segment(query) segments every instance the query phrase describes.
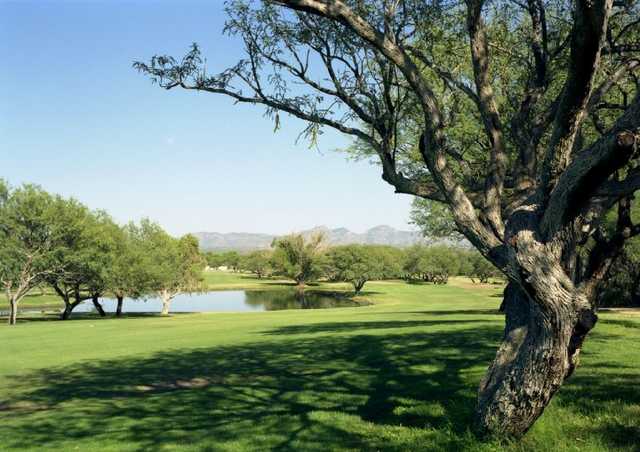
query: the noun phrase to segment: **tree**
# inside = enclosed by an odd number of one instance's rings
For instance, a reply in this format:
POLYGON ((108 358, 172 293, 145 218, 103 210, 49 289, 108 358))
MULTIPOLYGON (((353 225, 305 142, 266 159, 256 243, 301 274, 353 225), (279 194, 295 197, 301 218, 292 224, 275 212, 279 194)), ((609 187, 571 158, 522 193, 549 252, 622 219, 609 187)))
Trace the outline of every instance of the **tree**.
POLYGON ((244 269, 253 273, 259 278, 270 275, 273 270, 272 259, 272 253, 268 250, 256 250, 243 257, 243 269, 244 269))
POLYGON ((293 280, 301 287, 321 276, 324 273, 322 255, 325 237, 321 234, 314 235, 307 240, 300 234, 294 234, 275 239, 272 245, 274 249, 273 258, 274 265, 279 273, 293 280))
POLYGON ((161 315, 169 315, 171 301, 179 294, 201 290, 203 281, 202 272, 205 263, 204 259, 200 253, 197 239, 191 235, 186 235, 178 239, 173 238, 158 225, 147 220, 142 220, 140 227, 140 232, 142 251, 146 261, 143 265, 148 269, 149 289, 157 293, 162 301, 161 315))
POLYGON ((380 279, 394 279, 401 278, 403 274, 404 250, 397 247, 385 245, 372 245, 370 248, 380 261, 382 268, 380 279))
POLYGON ((479 253, 475 252, 471 252, 466 256, 469 267, 468 275, 474 283, 476 278, 481 283, 489 283, 489 278, 498 276, 497 270, 492 263, 479 253))
POLYGON ((224 265, 224 257, 222 254, 213 252, 206 252, 204 255, 205 258, 208 266, 214 269, 216 269, 224 265))
POLYGON ((356 139, 355 151, 379 159, 383 179, 398 191, 447 205, 459 232, 509 279, 505 295, 506 321, 504 339, 480 386, 476 415, 479 432, 519 437, 531 427, 565 380, 573 374, 585 338, 596 322, 596 295, 610 266, 628 239, 640 233, 640 226, 631 222, 626 200, 640 187, 640 170, 635 166, 640 140, 640 98, 635 74, 640 66, 639 4, 635 1, 604 0, 561 2, 526 0, 519 2, 472 0, 457 3, 420 0, 273 0, 260 2, 229 1, 227 31, 244 40, 247 56, 236 65, 214 76, 207 73, 197 44, 182 60, 160 55, 134 66, 166 89, 179 88, 229 96, 240 103, 263 105, 278 127, 283 112, 306 121, 305 135, 314 142, 324 127, 331 127, 356 139), (616 230, 608 235, 600 226, 606 213, 617 208, 616 230))
POLYGON ((629 243, 624 249, 622 254, 615 262, 611 268, 607 279, 598 298, 598 305, 602 307, 640 307, 640 243, 636 238, 629 243))
POLYGON ((87 243, 88 247, 85 251, 92 250, 93 254, 86 257, 91 260, 91 264, 86 266, 86 270, 90 275, 87 279, 88 292, 90 293, 92 302, 95 308, 102 317, 107 316, 99 300, 110 287, 114 274, 116 262, 121 257, 122 247, 121 249, 122 232, 120 228, 105 211, 97 211, 92 216, 84 232, 88 237, 87 243))
POLYGON ((51 255, 60 244, 56 232, 52 229, 51 220, 54 216, 55 204, 60 201, 36 186, 27 185, 11 190, 0 178, 0 282, 7 298, 10 309, 8 321, 10 325, 16 324, 19 303, 30 291, 44 282, 54 269, 54 263, 50 260, 51 255))
POLYGON ((57 204, 55 214, 51 221, 61 240, 62 244, 52 256, 52 261, 57 271, 48 274, 47 282, 64 302, 65 308, 61 315, 62 320, 69 319, 74 309, 83 301, 92 300, 94 306, 101 316, 106 315, 98 300, 107 288, 108 272, 112 262, 114 249, 113 230, 117 227, 106 213, 100 211, 92 212, 85 206, 73 199, 62 199, 57 204))
POLYGON ((240 254, 236 251, 227 251, 222 254, 222 259, 223 265, 230 269, 234 271, 238 271, 239 269, 241 259, 240 254))
MULTIPOLYGON (((629 240, 618 257, 610 267, 606 277, 597 297, 598 306, 640 306, 640 237, 636 236, 629 240)), ((630 217, 635 224, 640 218, 640 203, 637 199, 629 200, 630 217)), ((604 226, 609 234, 615 233, 617 220, 614 212, 610 212, 606 218, 604 226)), ((595 245, 592 241, 591 246, 595 245)))
POLYGON ((431 239, 441 239, 446 238, 456 240, 460 240, 464 237, 457 230, 455 222, 447 205, 430 199, 418 198, 414 198, 410 214, 411 223, 417 226, 424 237, 431 239))
POLYGON ((437 246, 428 246, 417 244, 407 250, 406 258, 404 268, 407 279, 412 280, 418 279, 437 284, 447 284, 449 277, 460 273, 460 262, 458 254, 455 249, 441 245, 437 246))
POLYGON ((107 287, 109 292, 113 293, 117 300, 116 317, 122 316, 124 297, 137 298, 144 296, 149 290, 150 270, 149 265, 153 265, 149 259, 145 259, 140 229, 135 224, 130 223, 116 232, 114 244, 115 244, 114 256, 107 277, 107 287))
POLYGON ((328 265, 335 280, 348 282, 352 284, 356 295, 360 293, 366 282, 375 279, 380 279, 383 274, 383 263, 375 251, 369 247, 362 245, 346 245, 332 248, 327 253, 328 261, 328 265))

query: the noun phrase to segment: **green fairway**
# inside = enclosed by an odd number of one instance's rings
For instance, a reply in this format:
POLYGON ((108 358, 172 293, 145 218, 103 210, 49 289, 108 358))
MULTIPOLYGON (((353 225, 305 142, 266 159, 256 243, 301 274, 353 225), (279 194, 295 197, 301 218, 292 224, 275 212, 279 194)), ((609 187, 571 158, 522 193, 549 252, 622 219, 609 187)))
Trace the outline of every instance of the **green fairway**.
MULTIPOLYGON (((605 314, 585 344, 581 365, 525 439, 516 446, 478 442, 469 431, 478 381, 492 358, 502 333, 503 317, 499 312, 501 286, 477 286, 458 278, 446 286, 382 282, 366 284, 363 297, 375 303, 369 307, 228 314, 185 314, 166 317, 127 317, 123 319, 84 317, 66 322, 25 321, 14 327, 0 326, 0 338, 5 352, 0 363, 0 449, 128 451, 139 450, 329 451, 350 450, 523 450, 555 451, 638 450, 640 407, 640 316, 605 314)), ((219 272, 206 275, 213 288, 267 287, 278 282, 219 272)), ((322 285, 322 289, 347 289, 347 285, 322 285)))

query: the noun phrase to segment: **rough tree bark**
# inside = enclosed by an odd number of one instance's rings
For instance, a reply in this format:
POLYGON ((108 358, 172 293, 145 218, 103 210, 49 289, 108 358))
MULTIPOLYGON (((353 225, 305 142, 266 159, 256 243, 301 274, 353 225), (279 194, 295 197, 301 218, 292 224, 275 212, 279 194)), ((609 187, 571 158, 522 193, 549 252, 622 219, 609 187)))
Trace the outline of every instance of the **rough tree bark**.
POLYGON ((529 429, 542 413, 553 396, 575 368, 582 342, 597 320, 596 314, 588 310, 581 312, 566 305, 562 296, 551 286, 547 292, 538 295, 545 300, 546 309, 540 309, 540 303, 533 301, 517 284, 510 282, 505 290, 504 305, 506 322, 503 341, 494 360, 480 384, 476 414, 480 432, 519 437, 529 429))

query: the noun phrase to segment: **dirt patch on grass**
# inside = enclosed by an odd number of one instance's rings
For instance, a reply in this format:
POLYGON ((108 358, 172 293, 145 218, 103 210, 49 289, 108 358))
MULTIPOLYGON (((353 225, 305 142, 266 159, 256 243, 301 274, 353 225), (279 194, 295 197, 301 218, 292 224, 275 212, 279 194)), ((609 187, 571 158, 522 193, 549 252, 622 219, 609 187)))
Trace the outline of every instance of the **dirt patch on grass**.
POLYGON ((216 382, 205 378, 198 377, 188 380, 178 380, 166 382, 159 382, 148 385, 139 385, 135 386, 135 390, 142 392, 156 391, 180 389, 191 389, 204 388, 214 383, 221 383, 222 379, 216 382))

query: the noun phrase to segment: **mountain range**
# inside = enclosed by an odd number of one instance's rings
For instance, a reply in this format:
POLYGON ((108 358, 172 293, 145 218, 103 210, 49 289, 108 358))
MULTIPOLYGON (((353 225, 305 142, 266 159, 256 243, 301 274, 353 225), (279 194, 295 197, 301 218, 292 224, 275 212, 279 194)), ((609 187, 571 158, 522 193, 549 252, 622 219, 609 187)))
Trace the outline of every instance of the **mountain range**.
MULTIPOLYGON (((300 232, 303 236, 308 237, 314 234, 323 233, 330 245, 365 244, 388 245, 403 247, 426 241, 419 232, 398 230, 389 226, 381 225, 372 228, 362 233, 356 233, 344 228, 331 229, 325 226, 320 226, 300 232)), ((199 241, 201 249, 205 251, 219 251, 230 250, 245 251, 269 248, 276 235, 256 233, 232 233, 198 232, 193 234, 199 241)))

